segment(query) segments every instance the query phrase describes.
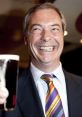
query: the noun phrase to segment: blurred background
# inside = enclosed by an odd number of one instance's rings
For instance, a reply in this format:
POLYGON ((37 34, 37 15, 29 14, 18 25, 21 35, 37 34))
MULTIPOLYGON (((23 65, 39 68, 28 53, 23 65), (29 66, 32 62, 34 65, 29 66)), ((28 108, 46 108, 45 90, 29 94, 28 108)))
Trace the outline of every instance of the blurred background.
POLYGON ((65 37, 65 45, 63 53, 61 57, 61 60, 64 68, 68 71, 74 73, 78 75, 82 75, 82 0, 0 0, 0 54, 16 54, 20 55, 20 63, 19 61, 20 72, 20 74, 22 70, 27 67, 29 62, 29 58, 28 53, 29 53, 26 49, 25 44, 24 46, 23 35, 23 21, 26 11, 31 7, 36 4, 46 2, 46 1, 51 2, 57 6, 64 14, 67 22, 67 33, 68 33, 65 37))

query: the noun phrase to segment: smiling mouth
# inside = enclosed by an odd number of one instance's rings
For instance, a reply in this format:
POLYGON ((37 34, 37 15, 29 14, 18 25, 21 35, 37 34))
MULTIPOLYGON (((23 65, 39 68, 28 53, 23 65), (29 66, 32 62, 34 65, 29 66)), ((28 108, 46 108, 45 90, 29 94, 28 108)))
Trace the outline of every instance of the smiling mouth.
POLYGON ((41 50, 45 52, 52 52, 54 50, 55 46, 41 46, 39 47, 40 49, 41 50))

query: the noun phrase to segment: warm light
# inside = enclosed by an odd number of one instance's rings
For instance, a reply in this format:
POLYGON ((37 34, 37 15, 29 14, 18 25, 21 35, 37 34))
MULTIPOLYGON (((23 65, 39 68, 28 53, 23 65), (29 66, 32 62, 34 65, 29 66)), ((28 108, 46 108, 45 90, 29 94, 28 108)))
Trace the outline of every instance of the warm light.
POLYGON ((82 44, 82 39, 80 39, 80 43, 82 44))
POLYGON ((64 36, 67 36, 68 34, 68 32, 66 31, 64 31, 64 36))

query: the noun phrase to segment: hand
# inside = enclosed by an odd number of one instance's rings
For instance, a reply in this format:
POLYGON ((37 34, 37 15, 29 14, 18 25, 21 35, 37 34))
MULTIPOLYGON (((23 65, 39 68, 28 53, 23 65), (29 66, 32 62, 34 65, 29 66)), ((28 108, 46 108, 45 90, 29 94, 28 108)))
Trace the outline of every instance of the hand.
POLYGON ((0 104, 5 104, 6 102, 7 96, 8 98, 9 93, 6 87, 5 86, 5 82, 6 84, 5 79, 6 68, 7 64, 6 66, 7 62, 8 61, 4 61, 2 65, 0 67, 0 104))
POLYGON ((0 87, 0 104, 2 104, 6 103, 6 100, 9 94, 9 93, 6 87, 0 87))

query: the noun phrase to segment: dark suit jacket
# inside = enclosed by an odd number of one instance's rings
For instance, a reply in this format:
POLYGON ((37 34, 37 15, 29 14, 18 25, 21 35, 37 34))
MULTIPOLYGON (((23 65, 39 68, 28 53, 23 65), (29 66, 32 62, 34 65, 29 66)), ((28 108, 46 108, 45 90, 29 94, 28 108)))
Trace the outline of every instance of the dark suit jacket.
MULTIPOLYGON (((17 99, 17 105, 15 110, 11 112, 6 112, 6 113, 4 112, 0 113, 1 114, 0 117, 44 117, 44 115, 40 99, 38 93, 37 89, 34 82, 32 75, 30 71, 30 69, 28 69, 24 71, 22 76, 19 80, 18 84, 17 99)), ((82 117, 82 77, 77 76, 69 73, 65 71, 64 70, 65 75, 67 91, 68 102, 69 116, 70 117, 82 117)))

